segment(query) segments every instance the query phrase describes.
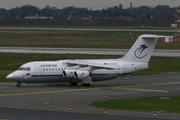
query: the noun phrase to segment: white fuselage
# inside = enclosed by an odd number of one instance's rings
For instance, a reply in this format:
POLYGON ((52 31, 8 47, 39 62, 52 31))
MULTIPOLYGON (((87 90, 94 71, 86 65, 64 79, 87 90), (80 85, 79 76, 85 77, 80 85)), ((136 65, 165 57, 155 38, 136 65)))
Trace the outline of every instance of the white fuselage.
MULTIPOLYGON (((65 77, 63 74, 63 71, 70 69, 77 66, 78 65, 70 65, 66 63, 66 60, 61 60, 57 61, 50 61, 30 62, 23 65, 20 68, 9 75, 7 77, 8 79, 19 82, 33 83, 44 82, 66 82, 77 81, 81 81, 81 78, 78 78, 74 76, 74 72, 78 70, 81 70, 89 66, 87 65, 89 64, 82 66, 82 65, 77 68, 79 69, 72 69, 74 70, 72 74, 72 76, 65 77)), ((75 61, 87 63, 94 64, 101 66, 110 67, 109 69, 101 68, 93 70, 94 69, 90 70, 90 74, 87 75, 87 77, 91 77, 92 81, 101 81, 113 79, 121 76, 125 74, 129 74, 136 71, 144 69, 148 67, 148 63, 130 62, 121 61, 117 59, 113 60, 75 60, 75 61)), ((86 73, 84 72, 81 74, 83 75, 86 73)), ((86 78, 86 76, 83 78, 82 79, 86 78)))

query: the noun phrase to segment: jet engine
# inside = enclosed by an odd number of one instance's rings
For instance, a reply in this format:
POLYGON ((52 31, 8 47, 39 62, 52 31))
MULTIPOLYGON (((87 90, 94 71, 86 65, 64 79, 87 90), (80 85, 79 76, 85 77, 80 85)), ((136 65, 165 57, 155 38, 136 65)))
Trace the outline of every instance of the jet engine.
POLYGON ((74 78, 79 79, 83 79, 89 77, 90 75, 89 71, 80 71, 78 70, 74 72, 74 78))
POLYGON ((77 70, 64 70, 63 73, 63 77, 68 78, 73 77, 74 76, 74 72, 77 70))

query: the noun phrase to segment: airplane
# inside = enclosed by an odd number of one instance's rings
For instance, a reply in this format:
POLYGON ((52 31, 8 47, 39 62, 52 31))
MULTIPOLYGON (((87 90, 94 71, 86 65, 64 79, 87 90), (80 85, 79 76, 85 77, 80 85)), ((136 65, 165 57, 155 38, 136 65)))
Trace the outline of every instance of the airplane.
POLYGON ((173 36, 154 35, 150 34, 145 34, 138 37, 138 38, 127 54, 120 58, 116 59, 94 59, 68 60, 46 61, 39 61, 29 62, 24 64, 18 69, 5 77, 9 80, 16 81, 17 83, 17 87, 21 87, 21 83, 38 83, 59 82, 69 82, 72 86, 76 86, 80 82, 81 82, 83 86, 90 86, 91 83, 97 81, 102 81, 109 80, 121 77, 125 75, 128 75, 134 72, 148 68, 148 63, 150 59, 153 52, 155 46, 157 42, 158 38, 169 38, 173 36))

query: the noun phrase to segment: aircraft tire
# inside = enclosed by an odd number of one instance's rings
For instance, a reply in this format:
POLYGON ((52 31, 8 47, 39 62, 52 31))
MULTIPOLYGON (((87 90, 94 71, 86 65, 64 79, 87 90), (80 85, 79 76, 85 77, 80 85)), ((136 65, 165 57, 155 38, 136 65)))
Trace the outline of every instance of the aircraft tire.
POLYGON ((90 84, 81 84, 84 86, 90 86, 90 84))
POLYGON ((17 83, 17 87, 21 87, 21 83, 17 83))
POLYGON ((73 86, 77 86, 78 84, 78 82, 71 82, 69 83, 73 86))

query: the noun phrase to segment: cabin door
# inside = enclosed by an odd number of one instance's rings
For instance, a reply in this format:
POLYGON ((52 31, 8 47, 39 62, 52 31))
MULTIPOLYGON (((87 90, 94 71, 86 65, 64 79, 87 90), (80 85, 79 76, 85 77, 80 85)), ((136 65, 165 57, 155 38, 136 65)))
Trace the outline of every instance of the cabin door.
POLYGON ((36 75, 42 75, 41 67, 42 66, 38 63, 33 64, 35 65, 36 73, 36 75))

